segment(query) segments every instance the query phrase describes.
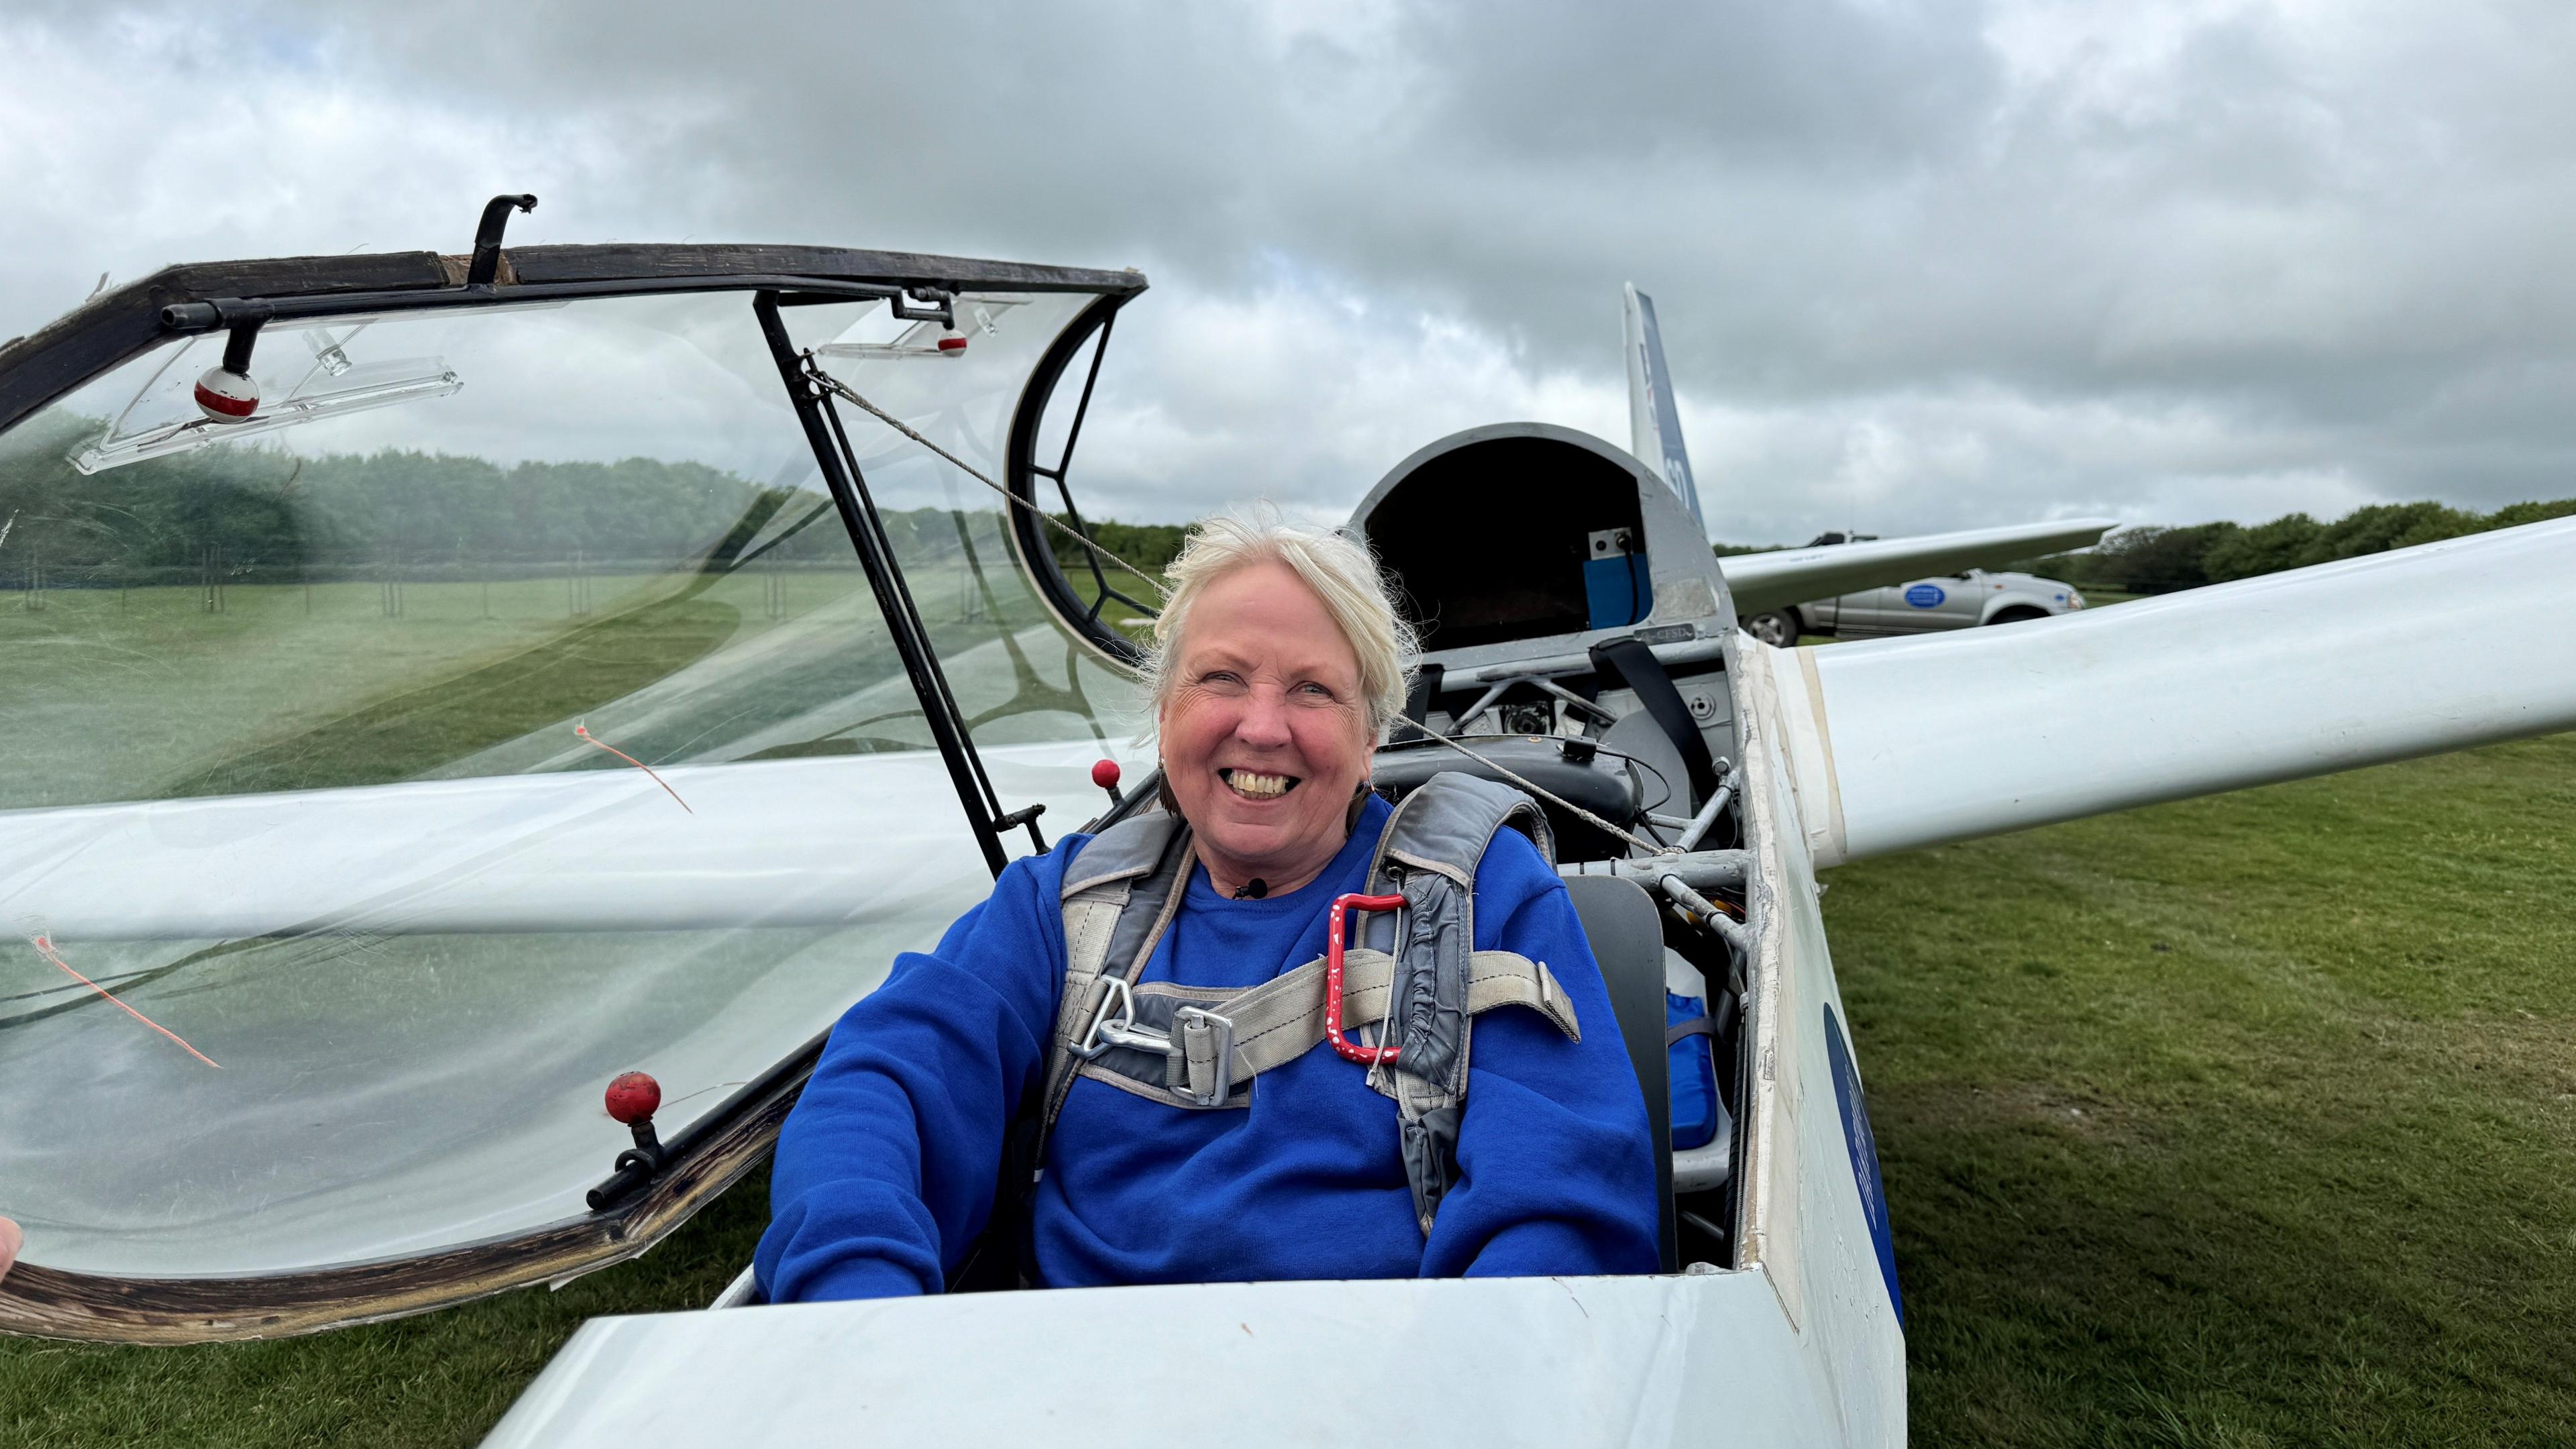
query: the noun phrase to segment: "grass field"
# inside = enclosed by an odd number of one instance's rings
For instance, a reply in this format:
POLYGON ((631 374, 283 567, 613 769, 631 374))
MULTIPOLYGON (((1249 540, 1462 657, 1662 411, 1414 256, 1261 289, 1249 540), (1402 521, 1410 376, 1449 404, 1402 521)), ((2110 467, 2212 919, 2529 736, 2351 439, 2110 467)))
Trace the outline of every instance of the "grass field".
MULTIPOLYGON (((1908 1309, 1912 1418, 1917 1443, 2045 1445, 2568 1444, 2576 1429, 2576 1117, 2576 736, 2561 736, 1939 849, 1833 871, 1824 903, 1885 1163, 1908 1309)), ((749 1255, 766 1207, 752 1183, 636 1265, 415 1320, 272 1344, 139 1351, 0 1340, 0 1444, 442 1445, 472 1443, 585 1316, 702 1305, 749 1255)))

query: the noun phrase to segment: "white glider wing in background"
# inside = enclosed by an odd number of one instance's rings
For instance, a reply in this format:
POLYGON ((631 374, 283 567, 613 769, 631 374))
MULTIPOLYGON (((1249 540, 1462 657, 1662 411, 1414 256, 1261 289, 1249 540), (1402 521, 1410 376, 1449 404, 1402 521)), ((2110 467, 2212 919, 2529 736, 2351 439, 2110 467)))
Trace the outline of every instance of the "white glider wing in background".
POLYGON ((1967 530, 1906 538, 1725 556, 1717 562, 1741 619, 1773 609, 1923 576, 1986 567, 2092 545, 2117 524, 2113 520, 2085 519, 1967 530))

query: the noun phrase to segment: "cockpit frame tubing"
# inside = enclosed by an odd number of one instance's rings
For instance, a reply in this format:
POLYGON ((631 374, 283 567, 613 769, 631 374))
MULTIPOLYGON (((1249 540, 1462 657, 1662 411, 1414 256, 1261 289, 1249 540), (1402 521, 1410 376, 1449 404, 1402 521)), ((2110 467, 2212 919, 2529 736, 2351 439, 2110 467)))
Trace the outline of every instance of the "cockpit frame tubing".
POLYGON ((1008 861, 996 822, 1003 812, 968 737, 901 570, 836 415, 803 375, 803 362, 782 322, 779 293, 765 290, 755 294, 754 313, 812 451, 859 555, 877 604, 990 871, 998 878, 1008 861))
POLYGON ((1151 616, 1159 608, 1112 589, 1096 556, 1086 554, 1097 590, 1087 606, 1057 560, 1038 514, 1038 478, 1052 481, 1074 528, 1088 538, 1089 530, 1073 500, 1066 479, 1118 310, 1135 294, 1103 292, 1067 325, 1032 370, 1016 411, 1007 443, 1003 481, 1010 492, 1028 506, 1010 510, 1006 536, 1042 601, 1067 629, 1116 667, 1132 671, 1142 662, 1143 650, 1098 618, 1101 611, 1112 598, 1151 616), (1052 467, 1040 465, 1035 458, 1038 433, 1065 370, 1096 335, 1097 339, 1063 451, 1052 467))

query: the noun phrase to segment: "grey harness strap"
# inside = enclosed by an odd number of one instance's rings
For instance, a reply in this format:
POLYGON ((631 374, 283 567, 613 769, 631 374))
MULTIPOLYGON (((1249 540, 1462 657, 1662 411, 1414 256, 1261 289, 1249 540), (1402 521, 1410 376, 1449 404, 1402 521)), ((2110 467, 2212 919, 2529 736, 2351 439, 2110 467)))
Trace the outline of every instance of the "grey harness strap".
POLYGON ((1511 787, 1458 773, 1442 773, 1406 797, 1388 823, 1370 874, 1370 892, 1401 892, 1408 905, 1384 929, 1397 963, 1391 1031, 1400 1031, 1401 1056, 1391 1068, 1372 1073, 1373 1084, 1396 1099, 1402 1152, 1419 1224, 1426 1237, 1456 1176, 1455 1150, 1466 1096, 1472 1013, 1469 988, 1474 954, 1473 888, 1475 872, 1496 831, 1510 824, 1529 834, 1545 859, 1554 859, 1546 818, 1532 800, 1511 787))
MULTIPOLYGON (((1581 1038, 1573 1007, 1547 966, 1509 952, 1472 950, 1474 873, 1495 832, 1508 824, 1529 833, 1545 857, 1553 854, 1544 818, 1532 802, 1510 788, 1459 774, 1441 774, 1411 792, 1388 821, 1370 869, 1368 894, 1403 894, 1406 909, 1367 917, 1345 960, 1343 1018, 1372 1046, 1380 1023, 1402 1049, 1396 1062, 1368 1073, 1370 1084, 1398 1104, 1401 1152, 1424 1233, 1456 1177, 1455 1149, 1465 1095, 1472 1016, 1510 1004, 1540 1011, 1575 1041, 1581 1038)), ((1095 838, 1070 870, 1061 896, 1068 961, 1032 1164, 1043 1164, 1045 1140, 1076 1077, 1087 1077, 1177 1108, 1208 1111, 1249 1104, 1236 1089, 1319 1046, 1325 1035, 1325 962, 1317 959, 1251 988, 1205 988, 1170 982, 1135 983, 1178 908, 1193 859, 1186 827, 1172 815, 1135 816, 1095 838)))
POLYGON ((1066 1049, 1098 1014, 1108 991, 1101 978, 1110 965, 1121 989, 1140 972, 1178 908, 1190 865, 1189 832, 1177 816, 1156 812, 1132 817, 1094 838, 1069 870, 1060 895, 1068 962, 1049 1058, 1036 1161, 1042 1164, 1044 1135, 1057 1117, 1079 1062, 1066 1049))
MULTIPOLYGON (((1324 1040, 1326 964, 1320 957, 1257 987, 1203 988, 1161 981, 1110 992, 1110 1005, 1099 1018, 1103 1037, 1097 1043, 1075 1042, 1073 1076, 1090 1078, 1167 1105, 1199 1111, 1248 1106, 1235 1090, 1267 1071, 1300 1057, 1324 1040), (1079 1048, 1097 1044, 1102 1049, 1085 1058, 1079 1048)), ((1571 1039, 1580 1041, 1579 1021, 1550 968, 1509 951, 1474 952, 1469 969, 1467 1012, 1471 1016, 1509 1004, 1539 1011, 1571 1039)), ((1390 1018, 1389 999, 1396 961, 1382 951, 1357 947, 1345 953, 1344 1017, 1369 1027, 1390 1018)))

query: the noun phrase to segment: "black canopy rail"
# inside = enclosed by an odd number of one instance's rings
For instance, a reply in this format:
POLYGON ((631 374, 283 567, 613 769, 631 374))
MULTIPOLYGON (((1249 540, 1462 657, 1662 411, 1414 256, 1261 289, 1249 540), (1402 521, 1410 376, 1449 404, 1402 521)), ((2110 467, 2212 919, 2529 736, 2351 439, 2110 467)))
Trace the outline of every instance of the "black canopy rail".
POLYGON ((419 251, 190 264, 169 267, 94 298, 35 332, 0 345, 0 430, 170 338, 258 323, 592 298, 728 291, 775 291, 838 300, 886 300, 899 316, 947 318, 952 297, 969 290, 1134 296, 1147 285, 1139 272, 1047 266, 926 254, 809 246, 614 243, 499 248, 485 258, 492 280, 475 282, 476 256, 419 251))
POLYGON ((1135 294, 1131 292, 1100 295, 1062 331, 1032 371, 1015 414, 1006 449, 1005 485, 1023 506, 1009 510, 1008 535, 1015 553, 1044 603, 1075 636, 1122 667, 1133 668, 1144 659, 1140 645, 1101 618, 1102 609, 1113 599, 1148 617, 1157 617, 1160 607, 1115 588, 1101 564, 1099 550, 1085 549, 1089 595, 1064 572, 1047 535, 1038 480, 1050 481, 1072 531, 1088 542, 1097 543, 1073 498, 1066 478, 1094 391, 1117 311, 1135 294), (1037 438, 1057 386, 1074 358, 1096 339, 1062 452, 1051 466, 1036 462, 1037 438))
POLYGON ((1011 829, 1026 827, 1035 850, 1048 849, 1036 823, 1043 803, 1005 812, 982 764, 928 634, 829 392, 811 380, 780 315, 781 297, 774 291, 758 292, 753 308, 790 398, 867 575, 879 609, 990 870, 997 878, 1009 861, 1000 836, 1011 829))

